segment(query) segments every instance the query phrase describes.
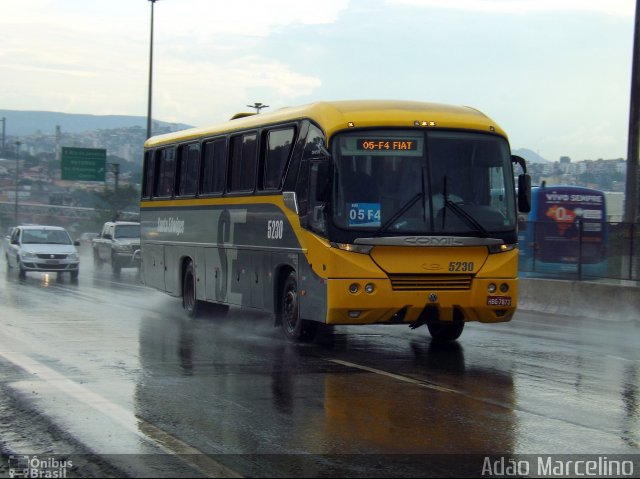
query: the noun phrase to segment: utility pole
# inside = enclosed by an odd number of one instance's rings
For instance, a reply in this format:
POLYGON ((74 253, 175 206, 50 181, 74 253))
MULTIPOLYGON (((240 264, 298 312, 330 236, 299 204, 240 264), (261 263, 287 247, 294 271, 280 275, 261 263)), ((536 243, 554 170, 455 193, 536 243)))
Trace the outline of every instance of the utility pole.
POLYGON ((6 135, 6 117, 2 117, 0 120, 1 122, 2 120, 2 149, 0 150, 0 154, 4 154, 6 135))
POLYGON ((16 163, 15 186, 15 224, 18 225, 19 223, 19 215, 18 211, 19 197, 18 193, 19 175, 19 160, 20 162, 19 153, 20 147, 22 143, 19 141, 15 141, 16 149, 16 163))
POLYGON ((628 223, 634 223, 638 221, 638 184, 639 180, 638 171, 638 167, 640 152, 640 15, 639 0, 636 0, 635 18, 631 84, 630 104, 629 123, 627 169, 625 191, 625 202, 624 221, 628 223))
POLYGON ((148 90, 148 101, 147 124, 147 139, 152 136, 152 86, 153 64, 153 45, 154 23, 154 5, 157 0, 149 0, 151 3, 151 16, 150 39, 149 73, 148 90))
POLYGON ((118 163, 111 163, 109 164, 111 172, 114 174, 114 187, 116 192, 118 191, 119 187, 119 168, 120 164, 118 163))

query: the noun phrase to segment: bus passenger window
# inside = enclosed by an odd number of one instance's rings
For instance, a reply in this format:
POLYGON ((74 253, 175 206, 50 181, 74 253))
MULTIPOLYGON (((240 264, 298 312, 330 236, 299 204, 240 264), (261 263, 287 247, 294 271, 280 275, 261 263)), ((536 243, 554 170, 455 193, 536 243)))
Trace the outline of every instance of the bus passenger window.
POLYGON ((281 184, 284 172, 288 162, 293 145, 294 128, 288 128, 269 131, 267 137, 267 146, 265 154, 263 186, 264 189, 279 189, 281 184))
POLYGON ((226 173, 226 140, 223 138, 204 143, 203 161, 201 168, 201 183, 200 192, 203 194, 218 194, 223 192, 225 183, 226 173))
POLYGON ((168 148, 159 151, 156 160, 156 176, 154 196, 159 197, 167 197, 173 195, 175 174, 175 148, 168 148))
POLYGON ((229 168, 229 191, 253 191, 255 187, 257 152, 257 133, 253 133, 235 136, 231 138, 231 146, 229 168))
POLYGON ((144 172, 143 181, 142 198, 151 198, 153 190, 154 166, 154 151, 146 151, 144 158, 144 166, 143 170, 144 172))
POLYGON ((180 148, 179 168, 178 169, 179 173, 178 194, 182 196, 192 196, 196 193, 198 181, 199 163, 199 144, 191 144, 189 145, 185 145, 180 148))

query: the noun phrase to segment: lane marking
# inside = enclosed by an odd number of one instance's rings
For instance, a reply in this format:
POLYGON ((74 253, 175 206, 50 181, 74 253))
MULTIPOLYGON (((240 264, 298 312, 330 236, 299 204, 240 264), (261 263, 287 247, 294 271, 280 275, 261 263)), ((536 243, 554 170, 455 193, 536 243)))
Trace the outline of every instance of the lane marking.
POLYGON ((376 374, 392 378, 401 381, 442 392, 460 394, 464 394, 463 392, 428 383, 427 382, 396 374, 350 362, 337 359, 327 359, 327 361, 353 368, 362 370, 376 374))
POLYGON ((604 356, 611 359, 613 359, 626 362, 640 362, 640 360, 630 359, 622 357, 610 355, 609 355, 604 356))
POLYGON ((69 379, 63 375, 36 360, 18 352, 0 351, 0 355, 15 365, 28 373, 36 376, 47 384, 56 388, 72 398, 107 416, 135 435, 168 453, 178 457, 189 466, 210 478, 227 477, 239 478, 243 476, 213 459, 204 453, 151 424, 137 417, 128 410, 112 402, 84 386, 69 379))

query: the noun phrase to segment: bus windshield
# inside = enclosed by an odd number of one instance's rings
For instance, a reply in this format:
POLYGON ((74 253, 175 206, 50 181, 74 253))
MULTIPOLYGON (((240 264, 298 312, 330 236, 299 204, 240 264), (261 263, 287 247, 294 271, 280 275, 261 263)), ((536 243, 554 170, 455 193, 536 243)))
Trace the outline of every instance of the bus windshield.
POLYGON ((361 230, 374 235, 413 234, 452 234, 487 236, 493 232, 513 231, 516 223, 516 213, 510 154, 506 140, 498 136, 478 133, 443 131, 376 130, 344 133, 336 137, 332 145, 335 164, 331 208, 332 219, 335 226, 347 230, 361 230))

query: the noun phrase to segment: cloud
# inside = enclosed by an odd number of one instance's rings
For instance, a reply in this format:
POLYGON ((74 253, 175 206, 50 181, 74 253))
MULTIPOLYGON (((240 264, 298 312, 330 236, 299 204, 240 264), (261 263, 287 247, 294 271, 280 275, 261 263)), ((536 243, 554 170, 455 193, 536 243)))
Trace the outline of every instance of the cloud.
POLYGON ((323 0, 319 2, 312 2, 296 0, 272 0, 266 1, 244 0, 235 0, 231 2, 212 2, 208 0, 185 0, 178 2, 160 2, 156 4, 154 16, 158 26, 167 35, 180 35, 187 32, 190 36, 214 35, 249 36, 263 37, 269 35, 273 30, 290 24, 309 25, 327 24, 335 22, 341 12, 347 9, 350 0, 323 0), (181 18, 180 24, 176 29, 175 18, 181 18), (185 11, 193 13, 185 16, 185 11))
POLYGON ((469 11, 476 11, 496 13, 517 13, 563 11, 582 11, 600 13, 618 16, 633 16, 635 4, 634 0, 386 0, 386 3, 396 5, 404 5, 416 7, 433 7, 447 9, 455 9, 469 11))
POLYGON ((246 110, 245 106, 248 102, 268 100, 274 107, 291 103, 293 99, 308 95, 321 86, 321 80, 315 77, 301 74, 280 62, 250 55, 246 55, 224 65, 211 63, 195 65, 190 62, 175 60, 157 72, 154 90, 154 118, 160 118, 167 121, 183 122, 199 126, 220 121, 226 121, 232 114, 246 110))

